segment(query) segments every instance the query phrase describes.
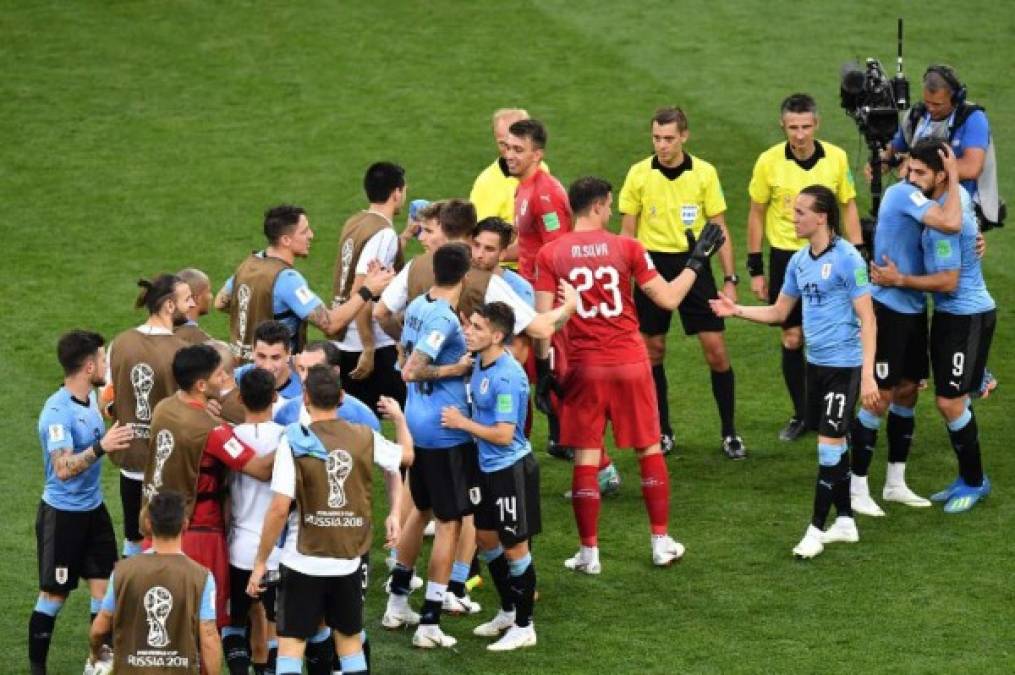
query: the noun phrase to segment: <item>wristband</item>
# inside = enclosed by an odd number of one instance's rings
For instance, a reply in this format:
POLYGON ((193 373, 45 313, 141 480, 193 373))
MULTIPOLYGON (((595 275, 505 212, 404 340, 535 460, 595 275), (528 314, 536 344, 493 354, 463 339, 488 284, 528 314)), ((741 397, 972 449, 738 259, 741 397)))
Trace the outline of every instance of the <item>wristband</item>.
POLYGON ((92 450, 97 460, 101 458, 106 452, 101 445, 101 441, 96 441, 92 446, 92 450))
POLYGON ((755 253, 748 253, 746 266, 750 276, 764 276, 764 265, 763 256, 761 252, 755 253))
POLYGON ((357 292, 360 297, 366 302, 371 302, 374 298, 374 297, 370 290, 364 285, 360 286, 357 292))

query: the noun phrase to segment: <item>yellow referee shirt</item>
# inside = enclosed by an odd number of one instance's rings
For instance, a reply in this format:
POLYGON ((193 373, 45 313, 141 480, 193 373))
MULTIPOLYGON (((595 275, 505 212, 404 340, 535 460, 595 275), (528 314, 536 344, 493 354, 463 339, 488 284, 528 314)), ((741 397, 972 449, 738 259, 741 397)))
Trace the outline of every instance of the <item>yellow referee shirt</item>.
MULTIPOLYGON (((519 180, 509 174, 504 158, 499 158, 482 171, 476 179, 470 193, 469 200, 475 205, 478 220, 495 216, 513 224, 514 220, 514 199, 519 180)), ((545 163, 541 163, 541 168, 545 171, 549 171, 545 163)))
POLYGON ((760 155, 755 165, 749 187, 749 194, 752 201, 767 206, 765 220, 765 234, 770 246, 783 250, 796 251, 806 245, 807 241, 796 236, 793 221, 795 198, 804 187, 816 184, 824 185, 835 193, 840 203, 845 204, 856 197, 854 181, 845 151, 835 145, 815 141, 815 154, 803 163, 793 156, 788 142, 777 144, 760 155))
POLYGON ((673 253, 688 251, 688 243, 684 231, 689 227, 698 235, 708 219, 726 211, 726 204, 716 170, 710 163, 684 152, 684 160, 679 166, 672 168, 662 167, 655 154, 632 166, 627 175, 619 197, 619 209, 622 214, 638 216, 637 238, 649 251, 673 253))

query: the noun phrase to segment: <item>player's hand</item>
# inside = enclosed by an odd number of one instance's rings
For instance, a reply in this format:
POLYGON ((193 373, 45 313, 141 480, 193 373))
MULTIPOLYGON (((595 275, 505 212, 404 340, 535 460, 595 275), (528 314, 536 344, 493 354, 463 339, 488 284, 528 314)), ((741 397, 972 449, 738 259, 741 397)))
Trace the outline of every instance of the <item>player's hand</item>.
POLYGON ((389 550, 396 547, 400 534, 400 524, 397 515, 392 513, 388 515, 385 521, 385 539, 384 548, 389 550))
POLYGON ((982 259, 986 252, 987 248, 987 244, 984 236, 982 232, 978 232, 977 234, 975 246, 975 253, 978 258, 982 259))
POLYGON ((451 377, 460 377, 471 373, 473 369, 474 361, 473 355, 468 352, 460 358, 458 362, 450 366, 451 372, 451 377))
POLYGON ((363 380, 370 376, 374 369, 375 350, 372 348, 364 348, 361 353, 356 366, 349 374, 352 379, 359 380, 363 380))
POLYGON ((547 415, 554 414, 551 392, 561 396, 561 388, 554 375, 550 365, 549 359, 542 359, 536 358, 536 365, 537 377, 535 401, 537 409, 547 415))
POLYGON ((699 274, 708 267, 711 256, 715 254, 723 244, 725 240, 725 235, 722 228, 714 222, 708 222, 702 230, 700 236, 696 241, 689 227, 685 232, 691 252, 687 262, 686 266, 699 274))
POLYGON ((264 589, 262 581, 265 571, 265 564, 260 562, 255 562, 254 568, 251 572, 246 589, 246 593, 250 596, 256 598, 260 596, 264 589))
POLYGON ((441 416, 441 423, 443 427, 451 429, 462 429, 465 419, 467 419, 459 409, 453 406, 446 406, 442 409, 441 416))
POLYGON ((710 307, 715 315, 721 318, 726 318, 737 315, 738 308, 736 302, 724 293, 720 292, 717 298, 708 300, 710 307))
POLYGON ((864 407, 872 410, 878 406, 880 399, 880 393, 875 379, 872 373, 863 377, 861 383, 861 401, 864 407))
POLYGON ((123 425, 117 420, 101 439, 100 445, 106 453, 113 453, 127 448, 134 435, 132 425, 123 425))
POLYGON ((949 144, 942 144, 942 148, 937 151, 942 160, 943 167, 948 177, 950 183, 957 184, 959 180, 959 173, 957 159, 954 152, 949 144))
POLYGON ((558 298, 560 299, 562 306, 566 308, 568 315, 572 314, 577 309, 578 293, 574 286, 564 279, 560 279, 558 290, 558 298))
POLYGON ((392 279, 394 276, 394 271, 381 265, 376 259, 369 262, 366 276, 364 278, 363 285, 375 296, 379 295, 392 279))
POLYGON ((727 298, 731 300, 736 303, 738 299, 737 290, 736 284, 728 281, 724 283, 723 291, 723 295, 727 298))
POLYGON ((873 283, 883 286, 896 286, 900 285, 902 278, 895 263, 885 254, 883 258, 884 265, 882 266, 872 262, 870 267, 871 269, 871 279, 873 283))
POLYGON ((208 398, 206 404, 206 408, 209 413, 217 418, 221 418, 223 408, 221 403, 218 399, 212 398, 208 398))
POLYGON ((764 275, 759 275, 750 277, 750 289, 757 299, 768 303, 768 292, 767 281, 764 275))
POLYGON ((404 414, 397 400, 387 396, 380 396, 377 404, 377 408, 383 418, 398 422, 405 419, 404 414))

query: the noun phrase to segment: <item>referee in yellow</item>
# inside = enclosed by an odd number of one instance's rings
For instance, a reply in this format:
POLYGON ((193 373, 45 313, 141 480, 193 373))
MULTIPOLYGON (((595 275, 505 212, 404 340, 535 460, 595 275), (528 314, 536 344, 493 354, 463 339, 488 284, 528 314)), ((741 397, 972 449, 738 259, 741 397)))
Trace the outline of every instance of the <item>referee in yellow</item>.
MULTIPOLYGON (((687 116, 679 107, 666 107, 658 109, 650 122, 654 154, 632 166, 629 170, 619 197, 619 209, 622 215, 621 233, 638 239, 645 247, 659 273, 669 282, 683 270, 688 258, 689 246, 685 230, 698 234, 707 222, 717 222, 723 229, 727 240, 718 253, 724 273, 724 294, 736 298, 737 277, 734 271, 734 258, 731 240, 725 224, 726 205, 716 170, 712 165, 683 150, 689 135, 687 116)), ((745 459, 747 450, 736 431, 734 419, 735 382, 724 337, 725 323, 711 312, 708 301, 717 297, 715 281, 709 268, 709 274, 699 274, 689 293, 678 308, 685 335, 697 335, 711 372, 711 384, 721 423, 722 450, 730 459, 745 459)), ((668 386, 665 369, 666 338, 672 316, 671 312, 661 309, 637 288, 635 300, 642 335, 651 361, 662 433, 661 444, 665 454, 673 450, 674 442, 668 407, 668 386)))
MULTIPOLYGON (((834 145, 816 139, 819 121, 815 99, 806 94, 798 93, 787 97, 781 104, 781 125, 787 140, 771 147, 760 155, 755 165, 749 187, 750 203, 747 232, 747 268, 751 278, 750 287, 759 300, 774 303, 780 292, 790 257, 808 243, 796 235, 794 224, 794 205, 797 194, 808 185, 823 185, 832 190, 841 204, 843 225, 847 239, 862 250, 862 242, 854 182, 845 151, 834 145), (762 248, 762 234, 769 243, 769 277, 766 283, 762 248)), ((794 411, 787 425, 780 431, 779 438, 784 441, 794 441, 808 429, 805 405, 805 365, 801 311, 799 302, 782 325, 782 370, 794 411)))

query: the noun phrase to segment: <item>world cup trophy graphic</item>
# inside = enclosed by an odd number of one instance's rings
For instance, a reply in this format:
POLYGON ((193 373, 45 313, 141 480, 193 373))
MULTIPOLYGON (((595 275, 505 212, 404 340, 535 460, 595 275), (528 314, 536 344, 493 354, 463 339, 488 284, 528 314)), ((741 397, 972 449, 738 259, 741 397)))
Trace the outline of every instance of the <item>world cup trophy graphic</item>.
POLYGON ((172 610, 173 598, 169 591, 161 586, 154 586, 147 591, 143 601, 146 614, 146 619, 149 628, 147 638, 149 646, 155 648, 164 648, 170 644, 169 634, 166 628, 166 622, 172 610))
POLYGON ((149 396, 154 386, 155 375, 153 369, 146 363, 140 362, 131 368, 130 377, 135 399, 135 417, 142 422, 150 422, 152 413, 149 401, 149 396))
POLYGON ((155 464, 152 476, 152 484, 153 490, 157 490, 162 484, 162 473, 166 462, 173 451, 175 442, 172 434, 167 428, 159 431, 156 437, 155 464))
POLYGON ((236 294, 238 305, 238 333, 241 344, 245 342, 248 317, 248 312, 251 295, 250 287, 246 284, 241 284, 237 287, 236 294))
POLYGON ((347 292, 348 271, 352 261, 354 250, 354 243, 352 239, 348 239, 343 245, 341 251, 341 271, 339 279, 339 289, 335 299, 339 303, 343 303, 348 299, 347 292))
POLYGON ((329 484, 328 507, 333 508, 341 508, 345 506, 347 501, 344 489, 344 483, 351 472, 354 463, 349 453, 341 449, 337 449, 329 452, 326 462, 326 470, 329 484))

